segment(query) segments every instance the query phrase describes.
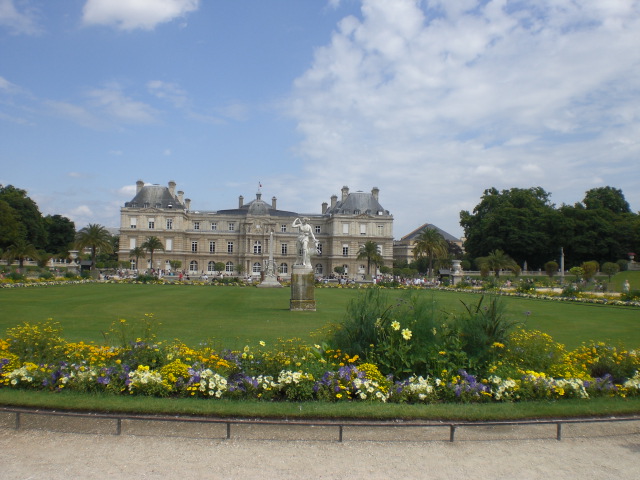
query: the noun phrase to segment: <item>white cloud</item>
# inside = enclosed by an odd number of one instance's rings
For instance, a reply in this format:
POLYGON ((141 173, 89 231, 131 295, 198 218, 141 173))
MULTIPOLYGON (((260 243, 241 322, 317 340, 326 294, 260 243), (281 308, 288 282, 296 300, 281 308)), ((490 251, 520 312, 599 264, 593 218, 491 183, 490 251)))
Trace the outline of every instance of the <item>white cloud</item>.
POLYGON ((631 162, 640 152, 636 136, 640 122, 640 49, 636 48, 640 24, 640 1, 618 1, 605 4, 564 0, 538 2, 466 1, 363 0, 361 18, 350 16, 341 21, 329 44, 317 49, 312 66, 295 81, 289 109, 303 138, 296 151, 308 161, 309 184, 320 190, 338 188, 344 182, 363 190, 375 185, 381 188, 381 204, 396 214, 397 237, 414 227, 405 218, 417 224, 429 221, 460 234, 457 217, 462 204, 466 210, 474 207, 486 187, 500 188, 541 186, 553 194, 570 195, 575 203, 598 180, 631 184, 631 162), (628 171, 615 178, 610 171, 628 171))
POLYGON ((37 13, 33 6, 30 5, 31 2, 21 2, 21 10, 16 6, 14 0, 0 0, 0 27, 4 27, 14 34, 21 34, 32 35, 41 33, 42 30, 37 21, 37 13))
POLYGON ((147 82, 147 87, 150 93, 158 98, 169 101, 171 103, 177 108, 184 108, 188 103, 188 98, 187 93, 176 84, 174 83, 165 82, 158 80, 147 82))
POLYGON ((152 30, 159 24, 166 23, 197 10, 199 6, 199 0, 87 0, 83 10, 83 22, 87 25, 103 25, 114 26, 122 30, 133 30, 137 29, 152 30))
POLYGON ((118 85, 110 85, 105 87, 92 90, 87 93, 93 106, 107 113, 116 120, 123 121, 127 123, 155 123, 158 112, 149 105, 126 96, 118 85))

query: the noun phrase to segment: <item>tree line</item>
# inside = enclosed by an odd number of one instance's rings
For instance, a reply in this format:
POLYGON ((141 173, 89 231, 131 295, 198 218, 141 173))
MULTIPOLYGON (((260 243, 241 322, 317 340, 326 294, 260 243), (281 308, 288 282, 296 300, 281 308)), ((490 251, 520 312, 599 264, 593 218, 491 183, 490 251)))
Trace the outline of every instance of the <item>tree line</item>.
POLYGON ((44 266, 51 257, 68 259, 70 250, 82 250, 87 247, 91 250, 92 270, 102 262, 106 266, 115 266, 117 258, 114 254, 118 249, 118 237, 111 235, 103 226, 92 224, 77 231, 73 221, 61 215, 42 215, 35 201, 29 197, 26 191, 10 185, 0 185, 0 256, 9 262, 18 261, 21 269, 26 259, 36 260, 40 266, 44 266))
POLYGON ((566 269, 594 261, 601 265, 608 262, 628 261, 630 253, 636 252, 640 247, 640 215, 632 211, 621 190, 607 186, 588 190, 583 200, 572 205, 555 206, 550 200, 550 194, 540 187, 524 189, 516 188, 499 191, 494 188, 487 189, 472 212, 460 211, 460 224, 464 230, 465 258, 471 261, 481 258, 485 258, 498 251, 508 255, 516 264, 529 270, 544 270, 547 262, 559 262, 562 250, 566 269))

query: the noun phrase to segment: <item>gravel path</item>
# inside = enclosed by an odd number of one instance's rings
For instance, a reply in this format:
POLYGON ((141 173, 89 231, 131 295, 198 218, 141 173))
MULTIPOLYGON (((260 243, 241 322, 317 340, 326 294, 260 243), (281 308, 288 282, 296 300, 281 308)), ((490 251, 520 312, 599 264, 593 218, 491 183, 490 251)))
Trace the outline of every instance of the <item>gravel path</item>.
POLYGON ((106 427, 97 423, 80 425, 53 419, 35 419, 18 432, 5 423, 0 429, 0 479, 168 479, 189 477, 195 479, 293 479, 304 478, 323 479, 398 478, 460 479, 465 477, 500 479, 640 479, 640 422, 606 424, 564 425, 562 442, 555 440, 555 426, 512 427, 508 426, 462 428, 457 431, 455 443, 448 442, 449 429, 344 428, 344 443, 337 442, 337 427, 294 427, 245 425, 233 428, 231 440, 224 440, 226 433, 224 425, 189 425, 146 422, 123 423, 122 436, 99 432, 106 427))

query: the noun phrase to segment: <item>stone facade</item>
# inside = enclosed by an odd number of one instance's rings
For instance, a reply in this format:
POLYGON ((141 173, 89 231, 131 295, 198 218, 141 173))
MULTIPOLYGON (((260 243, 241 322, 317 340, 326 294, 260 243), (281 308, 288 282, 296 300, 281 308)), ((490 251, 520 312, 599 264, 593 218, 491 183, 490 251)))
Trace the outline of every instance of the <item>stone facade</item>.
POLYGON ((154 251, 154 265, 149 265, 149 255, 144 259, 140 258, 139 271, 151 269, 171 271, 170 261, 181 261, 179 269, 192 275, 214 274, 216 262, 224 263, 224 275, 237 275, 239 264, 243 273, 259 278, 268 263, 270 238, 273 238, 273 256, 280 278, 290 278, 296 258, 296 241, 298 229, 291 226, 296 217, 307 217, 320 244, 318 252, 311 257, 312 265, 315 276, 330 276, 336 266, 345 267, 347 276, 356 279, 362 278, 366 272, 366 260, 357 260, 358 250, 367 241, 376 242, 387 266, 393 266, 393 216, 381 206, 378 200, 379 190, 375 187, 370 193, 350 192, 348 187, 343 187, 340 200, 337 195, 332 196, 329 203, 323 203, 319 214, 298 213, 278 209, 276 197, 271 198, 271 203, 264 202, 260 190, 252 201, 245 203, 243 196, 238 197, 238 208, 213 211, 192 211, 190 199, 184 199, 184 193, 176 190, 176 182, 169 182, 168 186, 148 185, 138 180, 136 196, 121 209, 119 261, 131 262, 131 268, 136 268, 135 260, 129 256, 132 249, 141 246, 148 236, 158 237, 164 246, 164 251, 154 251))

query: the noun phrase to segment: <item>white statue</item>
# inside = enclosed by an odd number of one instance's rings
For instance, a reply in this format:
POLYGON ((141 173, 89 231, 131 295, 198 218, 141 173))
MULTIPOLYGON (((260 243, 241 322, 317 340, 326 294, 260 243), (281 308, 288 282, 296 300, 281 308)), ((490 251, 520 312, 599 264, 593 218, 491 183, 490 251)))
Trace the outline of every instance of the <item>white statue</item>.
POLYGON ((294 219, 292 226, 294 227, 298 227, 299 231, 297 242, 298 257, 295 264, 311 267, 311 258, 309 244, 310 236, 313 240, 314 246, 317 250, 318 242, 314 235, 312 226, 308 223, 309 219, 305 217, 302 221, 298 218, 294 219))

